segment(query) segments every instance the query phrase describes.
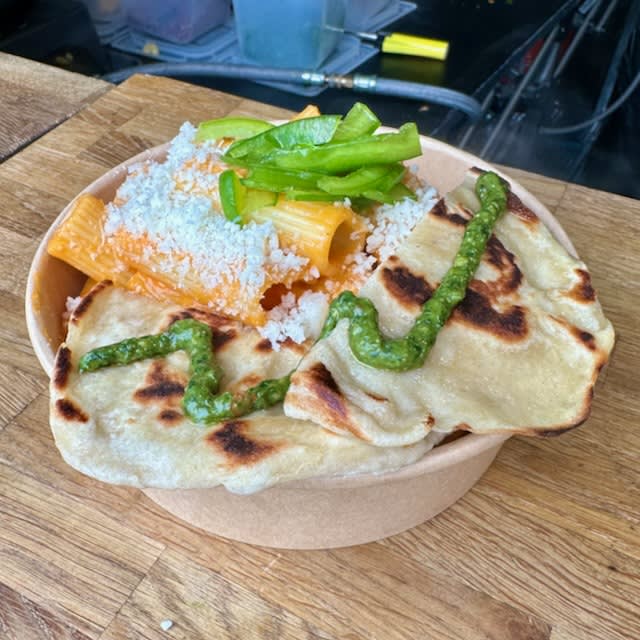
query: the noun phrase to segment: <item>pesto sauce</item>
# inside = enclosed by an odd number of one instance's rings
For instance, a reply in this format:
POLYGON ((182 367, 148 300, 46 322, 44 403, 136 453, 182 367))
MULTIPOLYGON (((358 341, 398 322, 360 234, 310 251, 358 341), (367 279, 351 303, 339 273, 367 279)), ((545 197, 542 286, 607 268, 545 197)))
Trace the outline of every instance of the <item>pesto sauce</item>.
POLYGON ((106 366, 121 366, 145 359, 162 357, 179 350, 184 350, 190 357, 190 379, 185 390, 182 402, 185 414, 196 423, 207 424, 237 417, 272 406, 282 401, 289 386, 290 376, 263 381, 239 395, 234 395, 229 392, 218 394, 220 382, 223 374, 213 355, 211 330, 208 325, 192 319, 183 319, 175 322, 163 333, 128 339, 92 350, 82 356, 79 363, 80 373, 93 371, 106 366))
POLYGON ((343 292, 332 302, 320 339, 326 337, 343 317, 349 320, 349 345, 355 357, 360 361, 375 368, 398 371, 404 371, 420 367, 424 362, 437 337, 456 305, 463 301, 469 283, 477 269, 495 224, 507 206, 508 186, 494 173, 488 172, 477 178, 476 191, 482 206, 468 223, 460 246, 452 264, 432 296, 424 305, 414 324, 405 337, 394 339, 385 338, 380 332, 377 311, 370 300, 358 297, 348 291, 343 292))

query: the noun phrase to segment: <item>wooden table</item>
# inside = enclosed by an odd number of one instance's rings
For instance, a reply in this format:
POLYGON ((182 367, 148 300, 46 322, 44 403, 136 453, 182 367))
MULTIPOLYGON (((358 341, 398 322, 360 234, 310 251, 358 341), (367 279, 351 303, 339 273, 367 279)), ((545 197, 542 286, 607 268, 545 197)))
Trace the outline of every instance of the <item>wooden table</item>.
POLYGON ((111 87, 109 83, 4 53, 0 51, 0 162, 19 149, 69 117, 111 87))
POLYGON ((168 79, 136 77, 102 94, 78 113, 0 165, 0 599, 0 637, 15 640, 268 638, 403 638, 523 640, 634 640, 640 637, 640 491, 637 480, 640 455, 640 341, 637 317, 640 288, 640 202, 514 170, 510 172, 553 210, 591 269, 604 308, 617 329, 618 341, 610 367, 599 383, 591 419, 581 428, 553 440, 511 438, 480 483, 459 502, 429 523, 381 542, 333 551, 279 551, 239 544, 201 532, 166 514, 138 490, 102 484, 77 473, 62 463, 49 432, 47 381, 31 350, 23 318, 23 295, 29 262, 41 236, 64 204, 95 177, 141 150, 171 138, 182 122, 240 113, 269 117, 284 116, 280 110, 168 79), (175 623, 167 632, 160 627, 165 619, 175 623))

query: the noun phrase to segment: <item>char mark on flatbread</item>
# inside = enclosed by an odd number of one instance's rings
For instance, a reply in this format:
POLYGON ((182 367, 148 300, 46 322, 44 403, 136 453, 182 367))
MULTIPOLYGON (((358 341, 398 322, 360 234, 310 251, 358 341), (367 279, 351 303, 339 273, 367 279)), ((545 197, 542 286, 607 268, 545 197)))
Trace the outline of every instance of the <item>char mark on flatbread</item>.
POLYGON ((281 350, 287 350, 292 352, 300 356, 304 355, 307 352, 308 348, 304 343, 296 343, 292 338, 288 337, 281 343, 281 350))
POLYGON ((534 212, 530 209, 512 192, 510 191, 507 202, 507 206, 511 214, 515 215, 524 222, 530 225, 534 225, 538 223, 539 219, 534 212))
POLYGON ((486 252, 485 256, 488 263, 495 267, 499 274, 499 278, 491 282, 496 295, 502 294, 505 295, 516 291, 521 284, 522 280, 522 273, 517 264, 514 254, 507 250, 496 236, 492 234, 487 243, 486 252))
POLYGON ((67 398, 61 398, 56 401, 55 408, 59 416, 63 419, 70 422, 77 422, 86 423, 89 419, 82 409, 77 406, 74 402, 67 398))
POLYGON ((134 395, 135 400, 142 403, 151 402, 161 402, 171 399, 181 399, 184 394, 185 386, 185 381, 169 373, 164 360, 157 360, 152 362, 146 376, 144 385, 135 390, 134 395))
POLYGON ((52 377, 52 383, 55 388, 60 391, 64 390, 67 385, 72 365, 71 358, 71 351, 67 346, 63 344, 58 351, 56 355, 52 377))
POLYGON ((102 291, 113 284, 110 280, 104 280, 96 285, 84 296, 76 307, 71 315, 70 322, 74 324, 77 324, 81 318, 85 315, 92 304, 96 296, 102 291))
POLYGON ((595 338, 590 332, 580 329, 576 327, 572 327, 572 331, 576 336, 588 349, 592 351, 596 351, 597 347, 596 343, 595 338))
MULTIPOLYGON (((510 190, 507 199, 507 206, 509 213, 516 216, 521 220, 529 225, 536 225, 539 221, 538 216, 529 208, 525 205, 517 195, 510 190)), ((472 167, 468 172, 467 178, 471 180, 476 179, 486 171, 477 167, 472 167)))
POLYGON ((337 384, 331 373, 323 363, 319 362, 309 368, 308 374, 311 384, 321 398, 326 402, 327 406, 334 414, 342 419, 348 418, 348 412, 343 397, 337 384))
POLYGON ((152 400, 152 401, 174 397, 183 397, 185 388, 183 384, 175 381, 167 380, 162 382, 158 382, 136 390, 134 394, 135 399, 141 402, 152 400))
POLYGON ((158 415, 158 419, 161 424, 167 427, 172 427, 177 425, 184 420, 184 416, 179 410, 169 408, 161 410, 158 415))
POLYGON ((517 305, 510 306, 504 311, 497 311, 492 304, 491 296, 487 289, 486 283, 478 281, 472 281, 465 297, 452 314, 452 321, 462 323, 489 333, 498 339, 508 342, 524 341, 528 335, 528 326, 524 309, 517 305))
MULTIPOLYGON (((552 320, 563 327, 570 335, 574 337, 578 344, 595 353, 598 352, 598 347, 595 336, 590 332, 573 325, 562 318, 553 315, 552 320)), ((606 355, 601 353, 602 367, 606 361, 606 355)), ((599 373, 601 366, 597 365, 596 373, 599 373)))
POLYGON ((533 428, 522 428, 513 432, 517 435, 544 438, 552 438, 566 433, 575 429, 585 423, 589 417, 591 412, 591 405, 594 395, 594 390, 592 386, 587 391, 583 405, 583 409, 581 415, 571 424, 558 426, 554 428, 550 428, 542 430, 533 428))
POLYGON ((375 402, 381 403, 388 402, 388 399, 380 395, 372 393, 368 391, 365 391, 366 396, 375 402))
POLYGON ((258 441, 251 439, 248 435, 248 423, 243 420, 234 420, 223 423, 222 427, 209 434, 206 438, 207 442, 221 453, 226 461, 226 466, 231 467, 239 465, 248 465, 258 463, 261 459, 266 458, 273 454, 281 446, 274 442, 258 441))
POLYGON ((255 348, 258 352, 268 353, 272 351, 273 347, 271 342, 268 338, 264 338, 258 342, 255 348))
POLYGON ((226 387, 226 391, 228 391, 234 395, 242 395, 249 389, 259 384, 264 378, 256 373, 250 373, 234 381, 226 387))
POLYGON ((453 212, 449 210, 445 203, 444 199, 440 199, 431 210, 430 214, 436 217, 446 220, 452 224, 458 226, 465 226, 468 222, 471 216, 465 217, 459 212, 453 212))
MULTIPOLYGON (((310 365, 308 369, 294 373, 292 379, 292 384, 299 384, 309 389, 310 393, 304 400, 304 409, 318 416, 324 426, 348 433, 367 442, 367 437, 362 432, 350 414, 347 402, 330 370, 321 361, 310 365)), ((375 399, 376 405, 380 401, 375 399)))
POLYGON ((596 297, 595 291, 592 285, 590 273, 583 269, 575 269, 575 272, 579 279, 578 283, 569 291, 568 296, 577 302, 588 303, 595 301, 596 297))
POLYGON ((421 276, 413 274, 407 267, 400 265, 391 267, 387 266, 382 267, 381 275, 383 284, 390 296, 401 305, 410 309, 420 307, 430 298, 433 293, 433 287, 421 276))

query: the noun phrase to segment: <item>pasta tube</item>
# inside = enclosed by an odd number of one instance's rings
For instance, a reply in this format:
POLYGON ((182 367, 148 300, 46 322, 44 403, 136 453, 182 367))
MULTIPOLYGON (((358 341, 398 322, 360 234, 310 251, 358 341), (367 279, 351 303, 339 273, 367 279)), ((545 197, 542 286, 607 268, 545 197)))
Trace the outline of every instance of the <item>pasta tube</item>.
POLYGON ((89 194, 83 194, 78 197, 70 213, 51 238, 47 248, 49 254, 66 262, 96 281, 110 279, 116 284, 124 286, 132 274, 127 267, 104 242, 103 231, 105 216, 105 204, 98 198, 89 194))
POLYGON ((346 257, 362 249, 367 232, 363 223, 350 208, 323 202, 313 202, 291 201, 281 197, 275 206, 262 208, 249 214, 249 218, 257 222, 270 221, 277 230, 281 245, 307 257, 312 265, 316 267, 321 275, 332 276, 340 273, 346 257))

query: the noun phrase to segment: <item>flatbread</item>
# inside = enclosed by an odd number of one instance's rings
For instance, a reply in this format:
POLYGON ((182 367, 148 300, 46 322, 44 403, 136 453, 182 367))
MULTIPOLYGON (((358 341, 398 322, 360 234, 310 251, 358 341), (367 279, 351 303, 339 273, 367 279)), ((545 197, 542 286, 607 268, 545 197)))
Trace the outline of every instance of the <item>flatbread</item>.
MULTIPOLYGON (((436 343, 422 367, 402 373, 374 369, 356 360, 348 345, 348 320, 341 320, 330 336, 314 345, 299 365, 284 403, 286 416, 311 420, 338 433, 380 446, 411 445, 431 433, 463 430, 479 433, 509 432, 529 435, 558 433, 582 423, 589 414, 594 384, 614 344, 614 332, 597 299, 585 264, 569 255, 532 211, 511 193, 507 212, 501 217, 466 296, 437 337, 436 343)), ((479 171, 470 171, 464 183, 434 207, 392 257, 380 265, 359 294, 375 303, 383 333, 391 337, 403 336, 448 269, 460 245, 466 222, 479 205, 473 190, 479 171)))
POLYGON ((285 344, 277 353, 254 329, 206 311, 164 305, 101 282, 82 300, 71 315, 67 339, 58 351, 51 386, 51 425, 57 446, 66 462, 79 471, 106 482, 131 486, 182 489, 212 487, 221 484, 236 493, 251 493, 280 482, 317 476, 378 472, 396 469, 418 460, 441 438, 435 434, 411 446, 381 448, 337 434, 311 422, 284 417, 282 406, 207 427, 190 422, 181 411, 181 400, 188 377, 189 358, 181 351, 167 357, 81 374, 77 370, 78 358, 91 349, 127 338, 161 332, 178 318, 193 317, 212 326, 215 353, 225 373, 223 389, 242 390, 263 379, 285 375, 297 365, 306 347, 285 344))

